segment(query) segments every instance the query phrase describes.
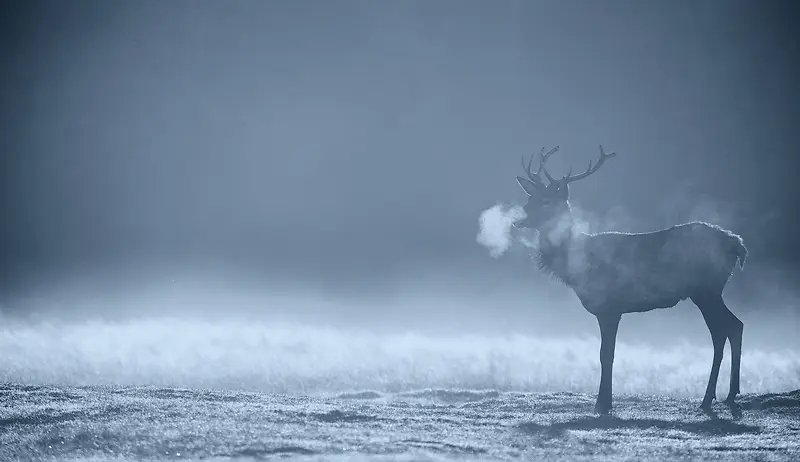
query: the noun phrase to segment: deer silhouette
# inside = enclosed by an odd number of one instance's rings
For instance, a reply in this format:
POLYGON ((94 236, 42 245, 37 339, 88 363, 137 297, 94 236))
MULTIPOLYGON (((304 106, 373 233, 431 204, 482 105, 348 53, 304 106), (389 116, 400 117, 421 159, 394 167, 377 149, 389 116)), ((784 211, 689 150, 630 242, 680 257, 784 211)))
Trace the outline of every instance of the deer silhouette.
POLYGON ((601 336, 600 356, 601 376, 595 410, 604 415, 612 410, 612 375, 616 338, 622 314, 674 307, 681 300, 690 299, 699 308, 711 335, 713 346, 713 360, 709 379, 701 407, 707 411, 716 397, 716 387, 726 339, 730 341, 732 357, 729 395, 725 402, 732 406, 739 389, 743 324, 728 308, 723 300, 722 293, 736 266, 742 268, 748 253, 741 237, 716 225, 700 222, 690 222, 651 232, 641 233, 606 232, 590 234, 577 231, 570 204, 569 184, 593 174, 616 153, 607 154, 600 145, 600 159, 584 172, 573 176, 572 171, 559 180, 554 179, 545 167, 548 158, 559 150, 557 146, 546 153, 541 149, 538 170, 532 173, 533 154, 527 164, 522 163, 528 178, 518 176, 516 180, 529 197, 523 209, 527 216, 513 224, 517 228, 531 228, 538 231, 538 251, 536 256, 540 269, 569 286, 575 293, 586 310, 597 317, 601 336), (548 182, 540 177, 543 172, 548 182))

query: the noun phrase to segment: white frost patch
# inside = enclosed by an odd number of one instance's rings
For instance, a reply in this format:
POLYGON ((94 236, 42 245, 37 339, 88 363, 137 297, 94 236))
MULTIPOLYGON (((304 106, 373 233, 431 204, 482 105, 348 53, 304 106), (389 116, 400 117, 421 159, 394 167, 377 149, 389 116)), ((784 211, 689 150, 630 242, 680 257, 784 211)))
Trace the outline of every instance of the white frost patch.
MULTIPOLYGON (((354 390, 397 391, 436 388, 490 389, 522 391, 554 391, 595 392, 599 378, 598 341, 597 337, 573 337, 553 338, 516 335, 500 336, 470 334, 442 336, 407 333, 379 335, 368 332, 287 324, 234 321, 207 321, 172 318, 151 319, 122 322, 80 322, 64 324, 33 324, 7 323, 0 327, 0 382, 88 385, 146 385, 197 388, 244 389, 286 393, 343 392, 354 390)), ((614 393, 702 396, 710 368, 710 345, 681 343, 658 347, 631 345, 618 340, 614 374, 614 393)), ((775 392, 800 388, 800 354, 795 351, 773 351, 756 348, 751 342, 742 354, 742 391, 748 393, 775 392)), ((726 355, 720 375, 718 395, 725 394, 730 356, 726 355)))

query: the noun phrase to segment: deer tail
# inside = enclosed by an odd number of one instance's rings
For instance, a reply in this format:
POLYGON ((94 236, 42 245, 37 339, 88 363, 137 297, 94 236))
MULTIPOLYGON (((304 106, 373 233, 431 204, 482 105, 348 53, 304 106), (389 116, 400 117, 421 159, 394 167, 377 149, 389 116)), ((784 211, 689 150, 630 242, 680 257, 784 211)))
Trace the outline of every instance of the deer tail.
POLYGON ((739 268, 742 269, 744 268, 745 261, 748 254, 748 251, 744 244, 743 239, 737 235, 733 235, 734 241, 734 247, 732 251, 737 258, 739 268))

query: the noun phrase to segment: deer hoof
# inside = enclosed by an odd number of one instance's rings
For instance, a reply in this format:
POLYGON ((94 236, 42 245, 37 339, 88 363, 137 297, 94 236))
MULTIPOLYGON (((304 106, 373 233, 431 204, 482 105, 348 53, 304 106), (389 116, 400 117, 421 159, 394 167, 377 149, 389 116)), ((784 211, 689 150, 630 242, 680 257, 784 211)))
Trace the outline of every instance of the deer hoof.
POLYGON ((599 401, 597 401, 595 407, 595 412, 601 415, 606 415, 610 413, 612 409, 612 407, 611 403, 607 403, 599 401))
POLYGON ((712 402, 716 400, 716 394, 713 392, 707 392, 705 395, 700 408, 706 410, 711 409, 712 402))

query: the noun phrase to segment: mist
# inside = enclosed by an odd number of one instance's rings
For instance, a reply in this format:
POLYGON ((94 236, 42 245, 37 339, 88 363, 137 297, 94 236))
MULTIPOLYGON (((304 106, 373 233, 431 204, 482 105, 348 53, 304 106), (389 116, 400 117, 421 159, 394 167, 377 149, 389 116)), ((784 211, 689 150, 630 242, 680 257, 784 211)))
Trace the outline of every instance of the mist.
MULTIPOLYGON (((746 270, 735 273, 725 292, 728 305, 745 322, 744 382, 754 391, 798 387, 800 226, 797 219, 797 55, 782 45, 790 41, 782 13, 750 2, 681 2, 643 7, 635 2, 574 3, 480 2, 142 2, 113 6, 82 0, 5 6, 2 116, 2 234, 0 241, 1 358, 10 366, 0 380, 239 387, 267 390, 307 390, 328 381, 335 389, 445 386, 590 390, 596 370, 597 325, 568 288, 540 273, 531 259, 536 237, 510 225, 522 216, 523 195, 514 178, 521 173, 519 160, 545 145, 562 145, 549 167, 556 178, 595 159, 599 142, 619 155, 571 191, 575 215, 584 231, 646 232, 693 220, 713 222, 743 236, 750 253, 746 270), (343 356, 355 358, 364 373, 349 371, 343 356), (457 372, 478 357, 476 371, 457 372)), ((624 317, 619 333, 621 366, 631 391, 652 392, 658 380, 635 383, 651 364, 655 372, 682 370, 663 382, 665 393, 695 393, 710 360, 710 338, 699 311, 687 301, 674 308, 624 317)))
POLYGON ((521 207, 517 206, 511 207, 504 207, 501 203, 494 206, 481 212, 479 220, 480 230, 477 237, 477 242, 482 245, 488 248, 491 256, 497 259, 506 252, 513 243, 511 233, 513 223, 525 217, 525 214, 521 207))

